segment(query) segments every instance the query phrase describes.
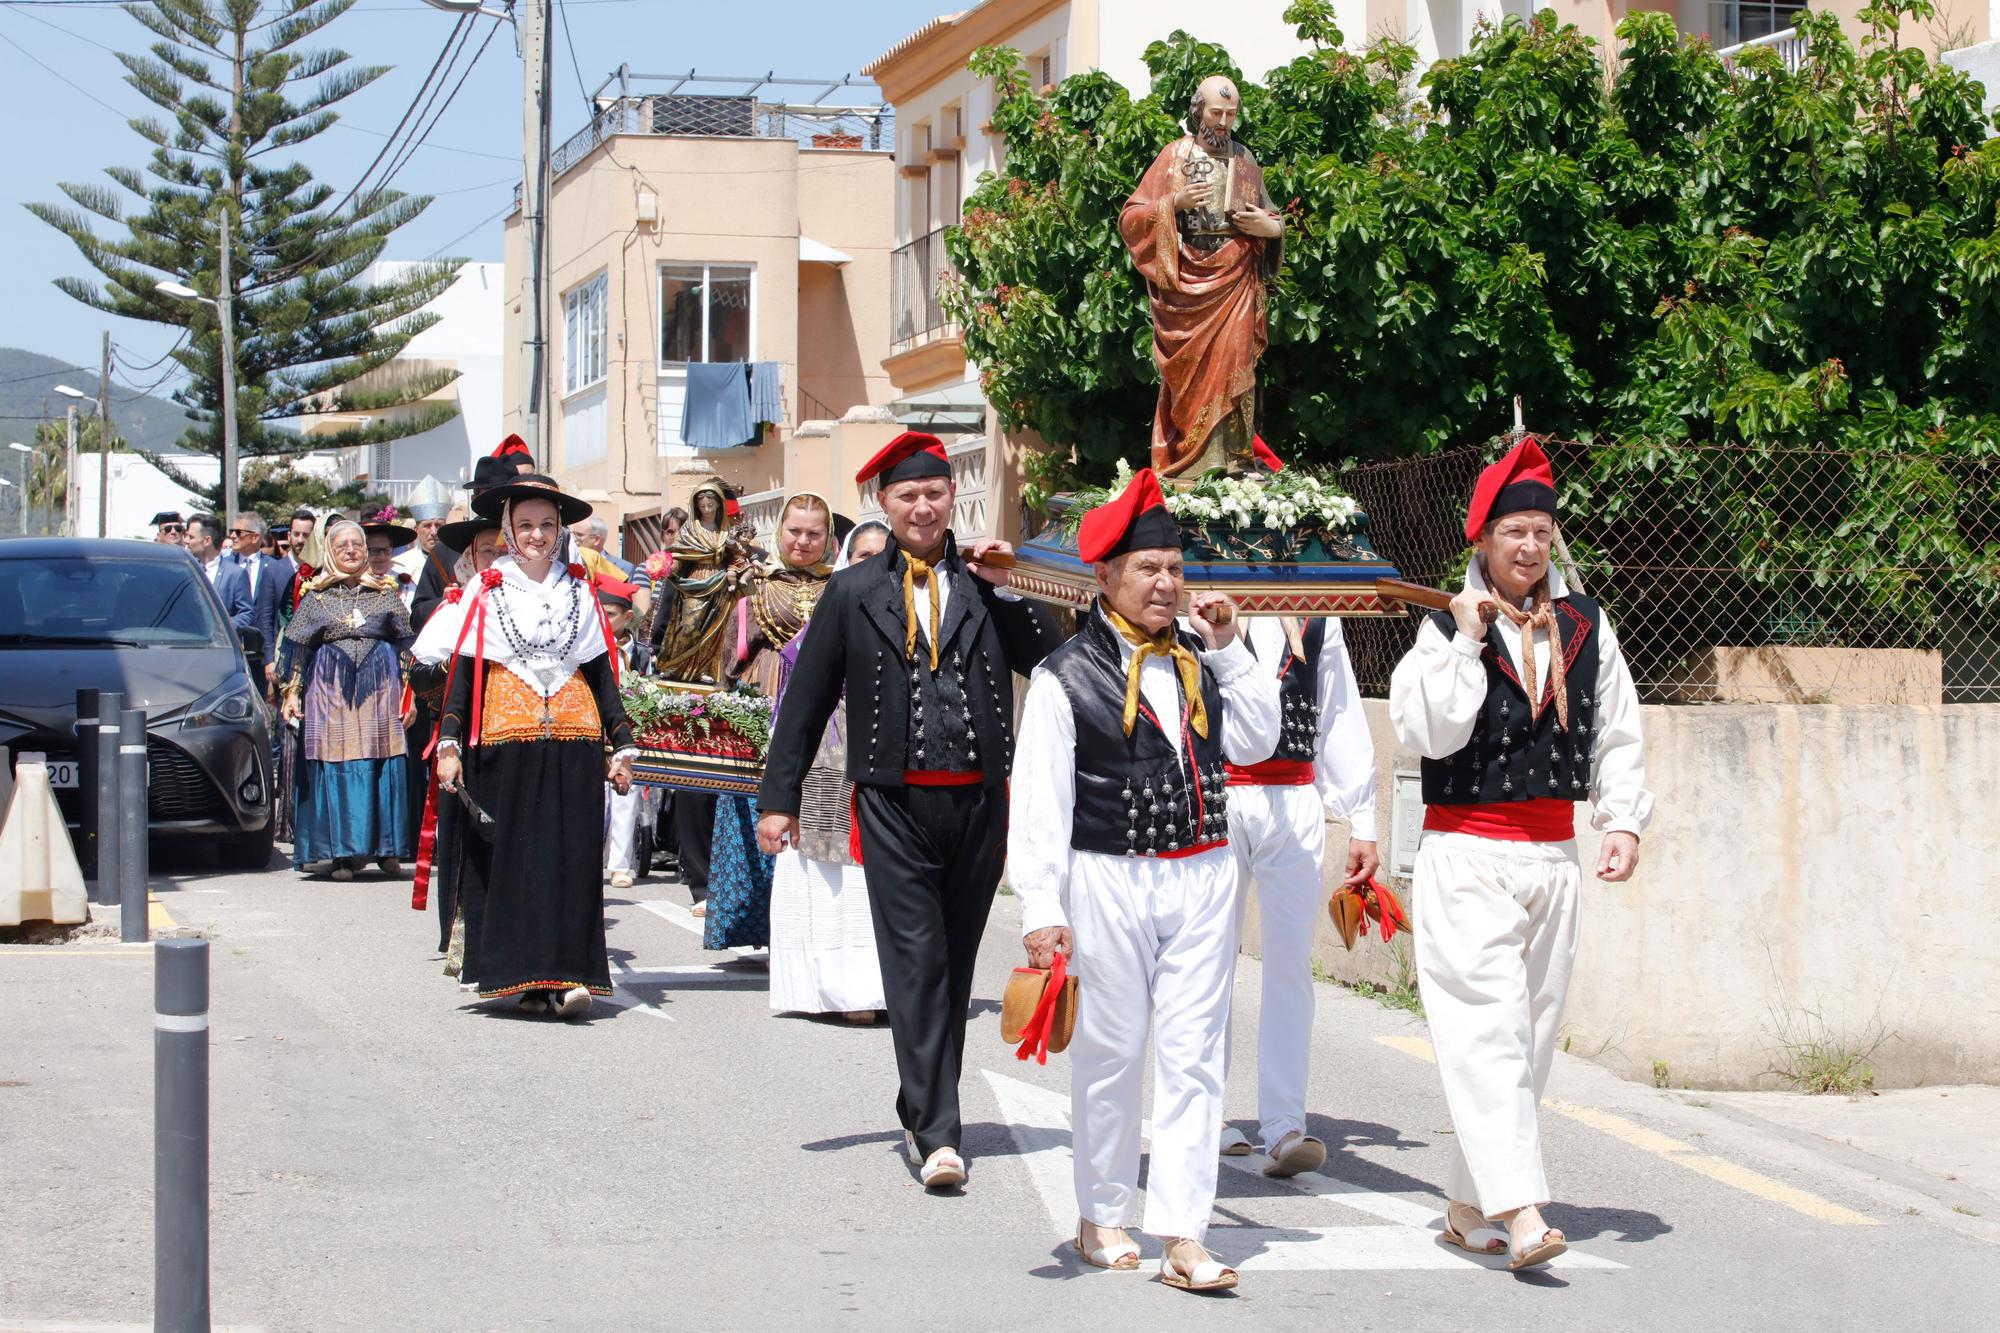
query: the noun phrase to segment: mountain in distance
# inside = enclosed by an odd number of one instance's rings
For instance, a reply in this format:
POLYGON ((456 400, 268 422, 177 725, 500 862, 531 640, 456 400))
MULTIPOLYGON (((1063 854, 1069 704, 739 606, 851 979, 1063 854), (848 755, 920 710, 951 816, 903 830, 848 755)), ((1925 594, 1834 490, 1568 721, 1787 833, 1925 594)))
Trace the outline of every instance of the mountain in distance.
MULTIPOLYGON (((75 401, 81 417, 95 413, 99 379, 95 370, 78 369, 54 357, 20 348, 0 348, 0 440, 30 440, 36 423, 44 417, 61 420, 66 406, 75 401), (91 395, 87 404, 53 392, 56 384, 65 384, 91 395)), ((166 398, 141 395, 119 383, 114 374, 110 395, 110 409, 114 431, 135 450, 171 456, 189 454, 175 443, 190 424, 186 408, 166 398)))

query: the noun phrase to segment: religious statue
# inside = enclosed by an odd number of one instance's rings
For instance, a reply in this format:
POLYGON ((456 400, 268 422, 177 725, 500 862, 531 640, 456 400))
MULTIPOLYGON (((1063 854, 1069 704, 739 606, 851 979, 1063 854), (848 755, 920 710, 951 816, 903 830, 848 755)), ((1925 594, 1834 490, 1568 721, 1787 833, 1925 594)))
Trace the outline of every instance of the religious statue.
POLYGON ((703 482, 691 496, 692 515, 671 548, 672 568, 661 612, 669 617, 654 667, 658 676, 697 685, 721 682, 723 634, 748 562, 749 547, 742 528, 727 529, 727 491, 719 478, 703 482))
POLYGON ((1162 150, 1120 212, 1120 234, 1148 285, 1161 385, 1151 440, 1151 465, 1159 478, 1187 485, 1215 467, 1239 475, 1256 472, 1253 451, 1257 364, 1267 345, 1267 298, 1281 261, 1284 226, 1265 189, 1262 170, 1250 151, 1232 137, 1240 108, 1240 92, 1226 76, 1212 76, 1202 81, 1190 105, 1189 133, 1162 150))

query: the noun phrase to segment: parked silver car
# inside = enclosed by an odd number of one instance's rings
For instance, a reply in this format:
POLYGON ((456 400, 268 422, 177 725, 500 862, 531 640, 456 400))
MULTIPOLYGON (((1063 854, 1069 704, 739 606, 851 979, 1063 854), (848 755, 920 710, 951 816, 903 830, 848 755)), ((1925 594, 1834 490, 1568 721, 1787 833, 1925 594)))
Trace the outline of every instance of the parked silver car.
POLYGON ((80 820, 76 757, 76 692, 85 688, 121 691, 127 706, 148 712, 150 822, 155 838, 198 838, 215 843, 225 866, 262 869, 273 848, 271 718, 252 675, 244 644, 194 560, 178 547, 134 541, 57 538, 0 540, 0 743, 12 756, 37 751, 48 754, 58 802, 73 830, 80 820))

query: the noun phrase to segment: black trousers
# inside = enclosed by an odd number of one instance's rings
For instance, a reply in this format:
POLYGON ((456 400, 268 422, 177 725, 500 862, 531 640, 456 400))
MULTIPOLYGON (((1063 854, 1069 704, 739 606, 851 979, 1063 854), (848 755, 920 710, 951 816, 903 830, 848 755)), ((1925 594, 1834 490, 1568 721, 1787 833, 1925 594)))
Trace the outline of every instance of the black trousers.
POLYGON ((710 857, 717 797, 686 790, 677 790, 673 799, 673 823, 677 842, 681 882, 689 891, 694 902, 704 902, 708 893, 710 857))
POLYGON ((897 1114, 925 1157, 940 1147, 959 1148, 962 1126, 959 1091, 968 1010, 978 949, 1004 865, 1008 801, 1004 787, 856 786, 855 797, 866 878, 900 1080, 897 1114))

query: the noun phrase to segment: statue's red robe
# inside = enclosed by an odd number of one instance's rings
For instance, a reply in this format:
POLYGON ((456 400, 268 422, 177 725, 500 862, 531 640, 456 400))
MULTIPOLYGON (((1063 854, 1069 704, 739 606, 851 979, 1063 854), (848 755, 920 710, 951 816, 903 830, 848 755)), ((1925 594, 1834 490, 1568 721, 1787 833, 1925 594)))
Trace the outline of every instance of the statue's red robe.
MULTIPOLYGON (((1162 150, 1120 212, 1120 233, 1137 267, 1147 280, 1155 332, 1154 354, 1162 379, 1153 430, 1153 467, 1165 477, 1200 471, 1221 461, 1209 453, 1210 436, 1242 413, 1240 450, 1248 457, 1251 435, 1248 413, 1258 362, 1267 346, 1267 283, 1276 272, 1282 241, 1235 234, 1210 251, 1186 243, 1180 234, 1172 197, 1188 182, 1183 165, 1201 150, 1191 137, 1184 137, 1162 150)), ((1271 207, 1259 165, 1244 146, 1232 143, 1228 199, 1271 207)))

